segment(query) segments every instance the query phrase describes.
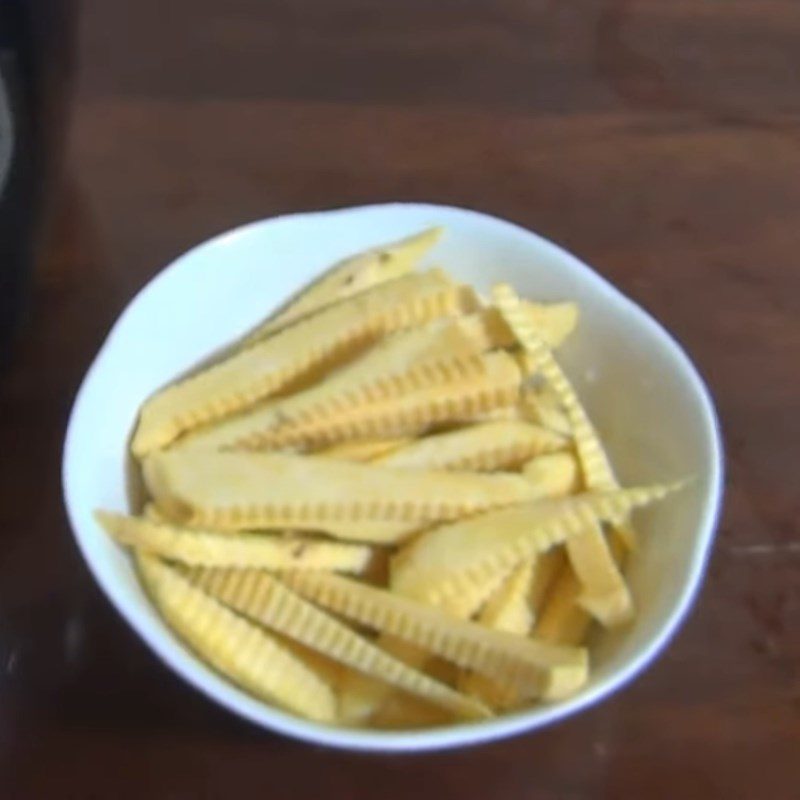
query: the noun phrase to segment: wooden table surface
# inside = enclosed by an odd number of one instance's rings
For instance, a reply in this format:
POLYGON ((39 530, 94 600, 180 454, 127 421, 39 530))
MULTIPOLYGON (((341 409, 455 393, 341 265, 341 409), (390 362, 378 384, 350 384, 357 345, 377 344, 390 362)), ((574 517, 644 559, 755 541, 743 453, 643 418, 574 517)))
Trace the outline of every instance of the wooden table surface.
POLYGON ((4 798, 200 798, 266 796, 281 798, 675 798, 795 798, 800 796, 800 412, 800 4, 795 0, 346 0, 159 0, 84 0, 65 188, 15 358, 0 385, 0 531, 0 795, 4 798), (329 752, 270 735, 232 717, 181 683, 146 650, 96 589, 71 540, 60 498, 61 443, 73 393, 111 322, 136 290, 185 248, 233 225, 277 213, 395 199, 421 199, 479 208, 535 229, 579 254, 659 318, 687 347, 715 392, 729 450, 726 510, 704 589, 692 615, 665 655, 633 685, 606 703, 544 732, 465 751, 404 758, 329 752))

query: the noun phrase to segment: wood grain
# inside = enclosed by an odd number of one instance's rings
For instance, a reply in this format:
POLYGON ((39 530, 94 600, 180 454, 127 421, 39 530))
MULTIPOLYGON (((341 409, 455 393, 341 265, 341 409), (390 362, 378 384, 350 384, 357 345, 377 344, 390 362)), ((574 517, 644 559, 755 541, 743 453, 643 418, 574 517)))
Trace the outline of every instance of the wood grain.
POLYGON ((0 492, 0 796, 11 798, 213 798, 277 791, 279 797, 569 798, 795 798, 800 779, 800 493, 796 470, 800 441, 800 95, 800 7, 795 0, 571 0, 404 0, 162 0, 158 3, 84 0, 65 188, 14 363, 0 384, 0 492), (421 199, 476 207, 518 221, 571 248, 652 312, 682 340, 709 380, 722 417, 728 449, 728 504, 705 587, 689 622, 657 665, 614 699, 548 731, 468 751, 410 757, 367 756, 323 751, 269 735, 237 721, 179 682, 147 652, 96 590, 76 552, 62 511, 58 471, 66 416, 83 371, 117 313, 137 289, 184 248, 231 226, 275 213, 391 199, 421 199))

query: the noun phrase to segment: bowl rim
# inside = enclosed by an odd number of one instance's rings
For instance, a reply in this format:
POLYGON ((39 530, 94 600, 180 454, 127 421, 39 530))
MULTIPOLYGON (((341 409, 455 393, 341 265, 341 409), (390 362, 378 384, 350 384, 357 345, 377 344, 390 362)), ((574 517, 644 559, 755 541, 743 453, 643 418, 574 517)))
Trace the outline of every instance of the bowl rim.
POLYGON ((478 745, 543 728, 582 712, 622 689, 647 668, 663 652, 685 620, 697 598, 710 556, 721 513, 724 485, 724 455, 721 429, 709 388, 679 342, 652 315, 578 257, 547 238, 512 221, 469 208, 422 202, 391 202, 291 213, 255 220, 217 234, 185 251, 156 273, 127 304, 113 324, 83 378, 71 408, 62 454, 62 489, 70 528, 91 574, 115 609, 143 640, 158 659, 201 693, 240 717, 263 728, 317 745, 353 750, 384 752, 419 752, 478 745), (187 668, 169 647, 171 639, 187 651, 191 659, 207 670, 211 670, 168 629, 166 636, 148 626, 141 611, 129 603, 99 568, 83 534, 72 498, 70 468, 76 449, 75 422, 85 396, 133 307, 153 293, 165 276, 201 251, 248 235, 255 230, 288 219, 413 208, 423 213, 458 213, 532 239, 534 244, 554 258, 569 262, 586 279, 611 296, 663 340, 675 356, 692 387, 708 435, 711 452, 711 472, 688 577, 667 620, 653 638, 631 660, 602 683, 572 699, 548 706, 539 706, 477 723, 465 723, 414 731, 380 731, 329 726, 301 718, 257 700, 255 707, 240 700, 254 698, 212 670, 215 677, 233 690, 221 694, 218 686, 187 668))

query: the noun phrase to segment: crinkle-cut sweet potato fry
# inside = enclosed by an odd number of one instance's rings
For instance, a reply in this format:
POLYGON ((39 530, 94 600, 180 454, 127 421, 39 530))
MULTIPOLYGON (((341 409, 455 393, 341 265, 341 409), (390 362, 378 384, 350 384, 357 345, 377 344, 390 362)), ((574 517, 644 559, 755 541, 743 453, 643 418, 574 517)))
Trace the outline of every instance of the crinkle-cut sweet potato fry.
MULTIPOLYGON (((607 455, 591 422, 569 381, 550 350, 526 317, 519 298, 510 286, 503 284, 493 288, 493 299, 526 352, 533 360, 536 370, 548 383, 558 398, 570 422, 585 487, 590 490, 610 491, 619 487, 607 455)), ((582 603, 606 625, 615 625, 628 621, 633 615, 632 598, 616 565, 610 555, 605 537, 599 526, 589 526, 580 543, 567 548, 584 588, 582 603)), ((622 529, 623 535, 632 533, 632 529, 626 523, 622 529)))
POLYGON ((280 644, 278 640, 260 627, 250 623, 207 594, 196 588, 184 577, 155 557, 136 551, 137 567, 146 590, 169 625, 200 657, 218 671, 254 695, 311 719, 331 723, 336 720, 336 697, 332 688, 301 660, 280 644))
POLYGON ((517 467, 534 456, 564 449, 569 444, 566 438, 545 429, 528 423, 513 420, 480 423, 456 430, 422 438, 375 458, 372 462, 394 467, 484 471, 489 472, 517 467))
POLYGON ((350 667, 441 706, 460 717, 472 719, 490 716, 486 707, 394 658, 332 616, 301 597, 274 577, 260 570, 212 570, 201 568, 192 570, 187 574, 194 584, 245 617, 276 631, 350 667))
POLYGON ((296 538, 283 538, 276 534, 238 533, 233 534, 188 529, 146 519, 97 510, 95 515, 98 522, 116 541, 143 551, 186 564, 220 567, 284 569, 328 569, 359 573, 366 569, 372 556, 372 549, 367 546, 328 541, 296 538))
POLYGON ((255 447, 272 441, 271 436, 286 426, 301 425, 305 421, 313 423, 351 411, 355 406, 393 399, 416 389, 466 378, 484 369, 483 362, 477 358, 486 348, 480 337, 460 319, 445 318, 414 328, 398 331, 387 336, 349 363, 335 370, 322 380, 298 392, 271 401, 249 412, 238 415, 184 437, 178 446, 195 448, 226 449, 241 447, 255 447))
POLYGON ((257 442, 254 437, 247 445, 253 449, 300 448, 314 448, 350 439, 419 435, 424 433, 434 425, 444 423, 469 423, 498 408, 515 406, 519 395, 520 372, 513 359, 503 351, 496 351, 460 363, 460 375, 453 375, 451 380, 432 382, 418 386, 402 395, 374 402, 362 403, 323 418, 307 420, 286 425, 268 433, 257 442))
POLYGON ((584 532, 589 525, 599 521, 613 522, 636 508, 661 499, 678 488, 681 484, 661 485, 597 492, 558 499, 551 499, 499 509, 468 519, 434 528, 417 537, 398 552, 391 564, 391 588, 421 601, 437 604, 447 595, 456 595, 487 576, 563 543, 570 537, 584 532))
POLYGON ((457 619, 441 611, 385 590, 340 578, 332 573, 314 572, 290 572, 285 578, 291 587, 317 604, 369 627, 405 640, 464 668, 471 669, 499 680, 513 683, 526 696, 554 699, 576 691, 586 680, 588 661, 585 650, 573 648, 555 648, 529 638, 523 638, 486 628, 476 623, 457 619))
POLYGON ((246 408, 271 395, 305 372, 364 348, 388 333, 444 316, 454 316, 477 306, 477 298, 471 289, 455 285, 440 269, 425 273, 408 275, 380 285, 324 309, 251 346, 239 351, 210 367, 158 392, 144 403, 131 446, 137 458, 168 444, 182 434, 204 423, 223 418, 246 408))
POLYGON ((308 314, 382 283, 402 276, 414 270, 425 255, 440 239, 444 231, 442 227, 432 227, 409 237, 347 257, 336 263, 292 299, 280 310, 255 328, 243 341, 248 344, 272 334, 308 314))
POLYGON ((511 474, 489 474, 436 470, 412 471, 319 457, 272 453, 183 451, 153 453, 144 462, 145 483, 155 501, 169 516, 190 526, 237 530, 318 525, 324 529, 324 523, 345 521, 428 522, 458 518, 487 509, 526 501, 535 496, 535 487, 522 476, 511 474))

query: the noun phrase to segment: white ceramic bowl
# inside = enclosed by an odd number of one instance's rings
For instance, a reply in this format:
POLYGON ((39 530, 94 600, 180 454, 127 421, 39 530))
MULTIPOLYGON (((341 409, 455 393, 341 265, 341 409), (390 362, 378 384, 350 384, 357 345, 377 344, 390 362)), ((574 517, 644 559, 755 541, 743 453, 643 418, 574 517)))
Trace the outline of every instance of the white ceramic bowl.
POLYGON ((188 682, 224 707, 262 726, 301 739, 332 746, 370 750, 415 751, 479 743, 547 726, 609 696, 647 667, 662 650, 685 617, 698 590, 711 547, 721 499, 722 457, 718 424, 707 389, 682 349, 656 321, 582 262, 550 242, 509 222, 464 209, 422 204, 389 204, 281 217, 250 224, 199 245, 162 271, 134 298, 114 326, 86 376, 75 401, 67 432, 63 463, 63 483, 67 509, 77 542, 94 576, 115 607, 159 657, 188 682), (428 259, 484 290, 496 281, 509 281, 526 297, 548 300, 575 299, 581 307, 580 327, 559 353, 606 442, 623 483, 644 483, 693 475, 698 479, 683 491, 638 516, 642 548, 632 557, 628 574, 638 608, 636 624, 622 632, 599 636, 592 650, 593 667, 588 685, 571 699, 482 722, 416 732, 376 732, 330 727, 304 720, 255 700, 199 661, 167 628, 141 590, 126 552, 108 538, 91 517, 95 508, 126 510, 125 449, 140 403, 154 390, 247 329, 301 286, 342 256, 410 234, 433 224, 446 226, 447 234, 428 259))

